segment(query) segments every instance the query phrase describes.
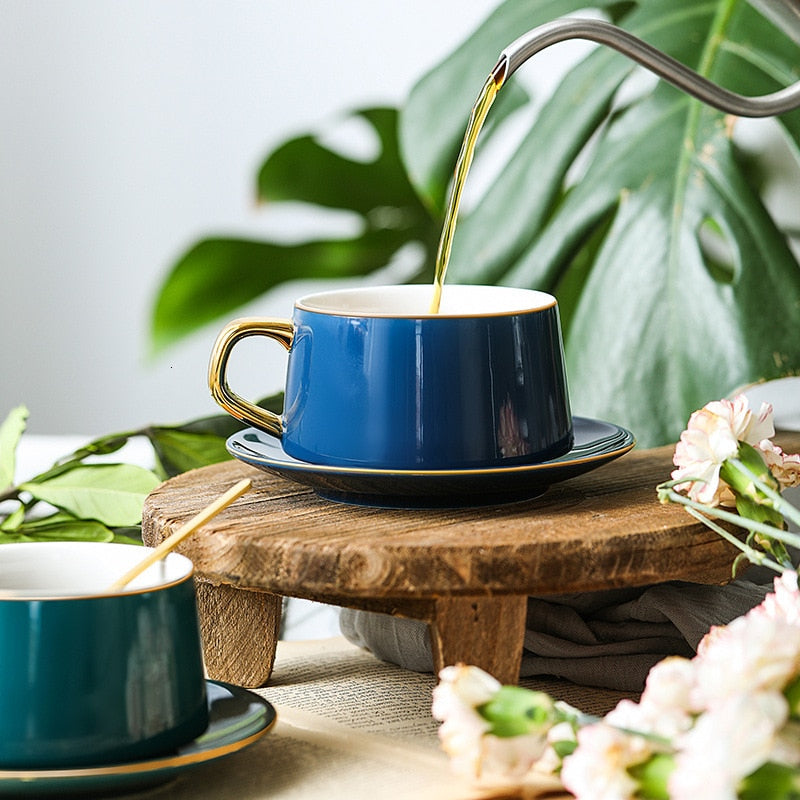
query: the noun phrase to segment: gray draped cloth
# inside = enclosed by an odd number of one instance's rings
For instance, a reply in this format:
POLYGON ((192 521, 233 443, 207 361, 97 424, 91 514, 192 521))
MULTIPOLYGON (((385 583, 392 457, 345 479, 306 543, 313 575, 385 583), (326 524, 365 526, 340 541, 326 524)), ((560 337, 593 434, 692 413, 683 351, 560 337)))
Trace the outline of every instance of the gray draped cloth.
MULTIPOLYGON (((726 624, 762 601, 772 585, 739 580, 724 586, 712 586, 678 582, 664 583, 642 588, 530 598, 528 604, 521 677, 548 676, 564 678, 581 685, 633 692, 641 691, 650 668, 668 655, 693 656, 699 642, 712 625, 726 624)), ((372 652, 377 658, 420 672, 434 671, 429 631, 425 623, 376 613, 343 609, 340 618, 341 631, 349 641, 372 652)))

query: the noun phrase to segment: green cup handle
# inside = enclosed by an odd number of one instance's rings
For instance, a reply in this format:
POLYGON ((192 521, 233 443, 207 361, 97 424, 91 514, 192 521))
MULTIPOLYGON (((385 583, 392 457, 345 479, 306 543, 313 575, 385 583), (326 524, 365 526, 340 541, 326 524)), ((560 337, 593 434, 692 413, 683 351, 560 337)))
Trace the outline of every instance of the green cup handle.
POLYGON ((289 351, 294 337, 294 326, 290 320, 276 319, 243 318, 230 322, 222 329, 215 342, 210 359, 208 375, 209 388, 214 399, 222 408, 234 417, 244 422, 255 426, 280 438, 283 432, 282 416, 251 403, 231 390, 227 381, 227 369, 228 359, 235 345, 241 340, 250 336, 265 336, 276 340, 289 351))

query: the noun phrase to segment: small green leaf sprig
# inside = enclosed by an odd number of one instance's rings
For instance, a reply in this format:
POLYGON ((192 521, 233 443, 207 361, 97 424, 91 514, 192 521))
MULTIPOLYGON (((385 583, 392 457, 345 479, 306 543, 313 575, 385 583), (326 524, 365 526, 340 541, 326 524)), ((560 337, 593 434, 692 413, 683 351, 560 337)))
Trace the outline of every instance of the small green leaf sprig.
MULTIPOLYGON (((48 470, 19 483, 15 480, 17 450, 27 426, 28 409, 21 404, 10 412, 0 426, 0 543, 61 540, 141 543, 141 518, 145 497, 164 480, 183 472, 227 459, 226 439, 242 425, 227 415, 207 417, 176 426, 151 426, 100 437, 57 460, 48 470), (153 448, 154 469, 107 459, 136 437, 144 437, 153 448)), ((262 405, 276 411, 280 411, 281 397, 275 396, 262 401, 262 405)))

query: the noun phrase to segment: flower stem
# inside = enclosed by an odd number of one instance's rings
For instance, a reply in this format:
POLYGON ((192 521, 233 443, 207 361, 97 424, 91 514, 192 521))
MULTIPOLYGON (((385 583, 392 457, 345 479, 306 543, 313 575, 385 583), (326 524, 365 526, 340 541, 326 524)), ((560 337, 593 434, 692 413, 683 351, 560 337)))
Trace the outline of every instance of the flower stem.
POLYGON ((794 547, 800 547, 800 535, 795 534, 739 515, 719 508, 698 503, 675 491, 667 484, 662 484, 658 489, 660 498, 683 505, 688 508, 692 508, 704 514, 730 523, 755 533, 759 533, 778 540, 794 547))
POLYGON ((777 562, 771 559, 763 553, 751 547, 695 509, 686 507, 686 511, 719 535, 741 550, 744 555, 753 563, 762 566, 768 567, 779 573, 785 572, 785 568, 777 562))

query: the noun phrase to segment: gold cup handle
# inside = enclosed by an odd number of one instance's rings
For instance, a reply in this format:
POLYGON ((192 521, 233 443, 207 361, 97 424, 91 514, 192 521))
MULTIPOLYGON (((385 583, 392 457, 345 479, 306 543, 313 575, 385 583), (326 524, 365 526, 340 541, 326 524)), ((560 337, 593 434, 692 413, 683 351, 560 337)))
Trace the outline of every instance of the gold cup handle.
POLYGON ((281 416, 248 401, 231 390, 227 381, 227 371, 228 359, 236 343, 245 338, 258 335, 265 336, 276 340, 288 350, 291 346, 294 335, 294 326, 290 320, 274 319, 243 318, 230 322, 222 329, 215 342, 209 362, 208 381, 213 398, 223 409, 236 418, 266 431, 278 437, 282 436, 283 428, 281 416))

